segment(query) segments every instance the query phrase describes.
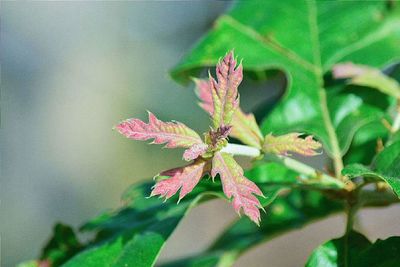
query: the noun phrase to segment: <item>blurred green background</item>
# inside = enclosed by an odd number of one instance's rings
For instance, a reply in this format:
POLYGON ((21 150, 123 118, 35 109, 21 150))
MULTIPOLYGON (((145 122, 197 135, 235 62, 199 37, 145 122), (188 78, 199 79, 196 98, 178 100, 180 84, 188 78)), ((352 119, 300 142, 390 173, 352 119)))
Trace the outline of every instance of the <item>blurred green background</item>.
MULTIPOLYGON (((146 110, 150 110, 164 120, 178 120, 201 132, 208 128, 208 116, 198 108, 195 94, 192 89, 183 88, 169 78, 168 71, 212 24, 213 20, 229 6, 229 2, 196 1, 192 2, 1 2, 1 200, 1 266, 13 266, 18 262, 37 257, 40 249, 50 234, 52 225, 58 220, 77 226, 104 210, 118 206, 121 193, 133 182, 150 178, 160 171, 181 164, 181 151, 174 151, 127 140, 111 129, 120 120, 132 117, 146 118, 146 110)), ((339 236, 342 232, 343 218, 336 216, 257 248, 240 259, 235 266, 299 266, 315 246, 333 236, 339 236)), ((221 201, 213 201, 197 208, 182 223, 163 252, 161 259, 167 259, 192 253, 207 246, 216 235, 235 215, 228 203, 221 201)), ((372 239, 399 233, 399 208, 394 207, 378 211, 363 211, 362 217, 372 213, 372 218, 361 225, 372 239)), ((256 105, 262 99, 276 94, 276 89, 266 85, 258 85, 241 92, 245 111, 256 105)))

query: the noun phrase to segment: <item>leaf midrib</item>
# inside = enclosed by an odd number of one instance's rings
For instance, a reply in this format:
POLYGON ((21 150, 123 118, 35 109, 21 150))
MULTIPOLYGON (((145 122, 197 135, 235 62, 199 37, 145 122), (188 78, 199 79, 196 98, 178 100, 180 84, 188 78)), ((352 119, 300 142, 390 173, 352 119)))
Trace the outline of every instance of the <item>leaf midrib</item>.
POLYGON ((220 20, 222 20, 248 36, 248 37, 259 41, 270 49, 307 70, 312 72, 318 85, 318 94, 320 98, 320 104, 323 122, 328 135, 330 146, 332 150, 331 155, 335 162, 336 167, 335 170, 337 176, 340 176, 340 172, 343 166, 339 143, 329 112, 327 104, 327 99, 325 90, 323 87, 323 75, 321 59, 320 45, 317 17, 317 9, 315 0, 306 1, 308 9, 308 14, 310 34, 310 38, 313 48, 312 50, 313 54, 313 62, 306 60, 295 52, 283 46, 275 40, 265 37, 255 30, 232 17, 228 15, 222 16, 220 20))
POLYGON ((343 165, 339 143, 337 135, 331 118, 329 112, 327 102, 327 98, 325 90, 323 87, 323 74, 322 69, 320 44, 319 35, 318 23, 317 16, 317 9, 316 5, 315 0, 306 1, 309 10, 308 14, 309 22, 310 33, 310 37, 313 47, 313 55, 314 65, 318 71, 314 74, 319 87, 318 89, 318 93, 320 97, 320 104, 324 125, 327 132, 332 151, 332 157, 334 161, 334 165, 336 177, 341 177, 341 170, 343 169, 343 165))

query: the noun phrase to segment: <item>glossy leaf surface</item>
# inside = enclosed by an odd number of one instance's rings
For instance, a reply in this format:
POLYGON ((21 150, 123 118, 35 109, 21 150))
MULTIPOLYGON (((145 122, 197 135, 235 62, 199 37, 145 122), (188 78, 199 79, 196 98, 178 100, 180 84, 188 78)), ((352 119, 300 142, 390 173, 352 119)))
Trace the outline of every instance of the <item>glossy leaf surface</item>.
MULTIPOLYGON (((236 53, 243 58, 245 70, 254 72, 270 69, 279 69, 284 71, 288 78, 288 91, 283 99, 263 123, 262 128, 265 133, 281 134, 297 131, 315 135, 323 142, 328 153, 337 158, 346 151, 353 135, 362 125, 353 123, 344 128, 347 132, 341 131, 339 136, 333 123, 335 115, 331 110, 338 107, 329 108, 326 93, 323 88, 323 75, 328 72, 335 63, 347 61, 381 67, 399 58, 400 25, 400 20, 395 9, 387 9, 385 1, 354 2, 348 1, 293 1, 265 1, 261 3, 252 1, 238 1, 227 13, 218 19, 214 27, 177 66, 172 73, 173 77, 179 80, 185 80, 190 75, 194 75, 201 67, 209 67, 217 62, 219 54, 234 48, 236 53), (341 17, 334 21, 334 13, 341 17), (287 17, 289 9, 292 15, 287 17), (358 23, 348 23, 355 20, 358 23)), ((362 110, 356 112, 363 116, 362 110)))
POLYGON ((400 260, 400 237, 392 237, 385 240, 378 240, 373 244, 364 236, 356 232, 350 232, 349 234, 337 239, 329 241, 314 250, 306 265, 308 267, 317 267, 321 266, 328 267, 363 267, 367 266, 372 267, 397 267, 400 260))
POLYGON ((358 177, 361 176, 379 179, 386 181, 397 195, 400 197, 400 142, 396 142, 388 147, 378 154, 375 160, 373 169, 367 167, 360 164, 353 164, 345 167, 342 173, 350 178, 358 177))

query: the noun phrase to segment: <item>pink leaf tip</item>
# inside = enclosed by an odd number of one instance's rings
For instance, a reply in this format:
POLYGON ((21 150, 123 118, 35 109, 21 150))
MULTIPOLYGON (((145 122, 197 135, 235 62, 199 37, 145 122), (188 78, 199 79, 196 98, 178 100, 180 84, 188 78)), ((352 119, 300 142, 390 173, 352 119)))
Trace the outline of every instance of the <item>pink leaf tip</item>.
POLYGON ((242 80, 243 76, 243 70, 241 62, 238 66, 233 54, 231 50, 224 58, 220 60, 216 66, 216 71, 217 81, 209 73, 209 81, 208 85, 203 82, 198 82, 199 92, 199 97, 202 101, 201 106, 212 115, 213 125, 215 129, 222 125, 229 125, 232 119, 233 114, 239 105, 239 100, 238 87, 242 80))

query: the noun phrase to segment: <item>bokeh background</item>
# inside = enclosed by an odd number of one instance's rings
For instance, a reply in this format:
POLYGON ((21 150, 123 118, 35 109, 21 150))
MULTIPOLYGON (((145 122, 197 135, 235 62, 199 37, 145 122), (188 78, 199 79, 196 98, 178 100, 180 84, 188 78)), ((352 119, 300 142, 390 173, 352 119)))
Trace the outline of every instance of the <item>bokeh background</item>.
MULTIPOLYGON (((60 221, 76 226, 101 212, 118 206, 121 193, 132 183, 150 178, 161 170, 180 164, 181 151, 174 151, 127 140, 111 129, 117 122, 130 117, 145 119, 147 108, 164 120, 176 119, 199 131, 207 130, 208 116, 198 108, 192 86, 184 89, 169 78, 168 71, 212 24, 213 20, 229 6, 229 2, 216 1, 176 2, 14 2, 2 1, 1 6, 1 133, 1 179, 0 184, 1 266, 14 266, 18 262, 37 257, 55 222, 60 221)), ((338 215, 301 229, 257 247, 242 257, 234 266, 255 266, 286 267, 302 266, 311 250, 320 243, 343 232, 344 219, 338 215)), ((181 224, 162 253, 161 260, 188 255, 206 247, 218 233, 236 216, 227 202, 217 200, 196 208, 181 224)), ((359 227, 373 239, 400 233, 400 207, 392 207, 380 210, 367 210, 362 212, 359 227)), ((249 82, 241 92, 244 109, 249 110, 264 100, 278 94, 277 83, 253 84, 249 82)))

